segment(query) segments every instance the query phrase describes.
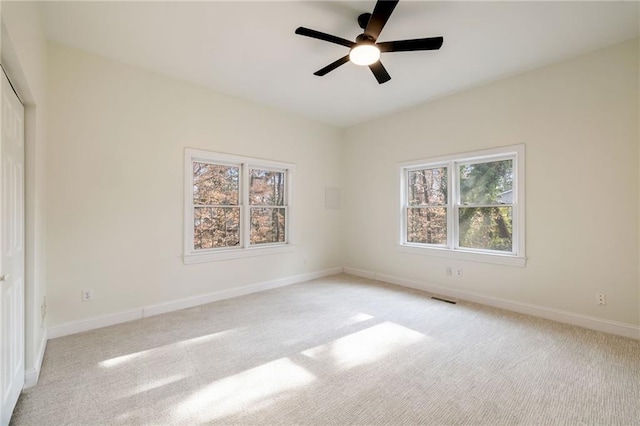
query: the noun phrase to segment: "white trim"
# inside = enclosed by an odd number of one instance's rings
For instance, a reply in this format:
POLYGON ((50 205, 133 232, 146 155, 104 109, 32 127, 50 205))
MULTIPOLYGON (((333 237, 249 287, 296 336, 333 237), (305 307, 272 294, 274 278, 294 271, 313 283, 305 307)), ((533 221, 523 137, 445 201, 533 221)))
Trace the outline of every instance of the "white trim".
POLYGON ((118 324, 135 320, 142 319, 143 309, 137 309, 119 313, 106 315, 73 322, 71 322, 48 328, 49 339, 52 339, 69 335, 118 324))
POLYGON ((326 270, 304 274, 252 284, 240 287, 215 292, 193 297, 176 300, 143 308, 143 316, 144 318, 165 313, 223 300, 286 286, 323 277, 338 274, 342 272, 343 268, 333 268, 326 270))
POLYGON ((369 271, 348 267, 344 267, 343 269, 344 273, 365 278, 374 280, 375 278, 375 273, 369 271))
POLYGON ((263 282, 154 305, 121 313, 72 322, 49 328, 45 333, 39 354, 38 364, 28 371, 26 383, 33 387, 37 381, 44 355, 47 339, 51 339, 118 324, 222 300, 281 287, 341 273, 389 283, 447 297, 486 305, 569 324, 640 340, 640 326, 575 313, 476 293, 426 284, 416 281, 350 267, 337 267, 329 269, 263 282))
POLYGON ((419 290, 434 294, 481 304, 538 317, 582 327, 589 329, 640 340, 640 326, 632 324, 599 318, 557 309, 479 294, 462 290, 457 290, 431 285, 416 281, 354 268, 344 267, 344 273, 360 276, 388 283, 419 290))
POLYGON ((426 158, 401 162, 398 163, 400 168, 414 168, 419 169, 421 166, 426 164, 438 166, 446 165, 448 163, 456 160, 476 162, 477 161, 481 162, 486 159, 488 160, 492 157, 497 157, 504 154, 507 157, 509 152, 514 152, 520 149, 524 150, 524 144, 517 144, 515 145, 505 146, 470 152, 465 152, 442 156, 426 158))
POLYGON ((186 255, 182 258, 185 264, 193 264, 241 258, 257 256, 270 255, 295 251, 295 246, 289 244, 265 245, 263 246, 254 246, 243 249, 235 249, 206 252, 196 254, 186 255))
POLYGON ((191 161, 195 161, 213 164, 219 164, 236 165, 247 163, 253 166, 263 167, 270 170, 277 171, 285 171, 295 166, 293 165, 295 164, 271 160, 237 155, 197 149, 191 148, 185 148, 185 154, 187 154, 191 161))
MULTIPOLYGON (((242 252, 250 248, 250 244, 251 226, 250 227, 251 213, 250 196, 249 192, 250 188, 249 181, 249 167, 245 167, 244 163, 240 163, 239 201, 240 205, 240 247, 238 247, 238 251, 242 252)), ((196 255, 200 252, 195 250, 192 245, 189 252, 185 253, 185 257, 196 255)), ((285 226, 285 233, 286 231, 286 224, 285 226)), ((192 234, 194 231, 192 227, 192 234)), ((191 203, 193 205, 192 200, 191 203)))
POLYGON ((342 266, 329 269, 282 278, 214 292, 206 294, 139 308, 134 310, 68 323, 48 328, 48 332, 51 339, 73 334, 131 321, 213 302, 294 284, 341 273, 343 272, 342 266))
MULTIPOLYGON (((447 208, 446 212, 447 216, 447 236, 446 247, 447 249, 455 246, 458 239, 458 224, 457 209, 453 208, 454 202, 452 198, 457 192, 457 189, 454 194, 450 193, 447 194, 447 208)), ((458 175, 458 171, 449 170, 448 166, 447 181, 447 187, 454 189, 454 182, 458 180, 457 176, 454 180, 454 175, 458 175)), ((406 235, 404 239, 401 243, 402 245, 406 240, 406 235)), ((406 232, 406 223, 404 226, 404 232, 406 232)))
POLYGON ((398 251, 402 253, 414 255, 427 255, 452 259, 459 260, 502 265, 520 267, 525 267, 526 263, 526 257, 520 257, 507 254, 503 255, 495 252, 487 253, 483 253, 476 251, 467 251, 463 249, 449 249, 445 247, 438 247, 434 246, 426 247, 420 247, 409 244, 398 245, 398 251))
POLYGON ((41 370, 47 343, 48 339, 48 331, 45 327, 37 356, 34 366, 25 371, 25 378, 24 389, 30 388, 36 385, 38 381, 41 370))
POLYGON ((183 253, 184 258, 190 252, 194 245, 194 220, 191 206, 193 198, 193 187, 192 183, 193 175, 193 168, 192 164, 194 157, 199 151, 188 149, 185 149, 184 162, 184 208, 183 215, 184 233, 183 238, 184 242, 183 253))

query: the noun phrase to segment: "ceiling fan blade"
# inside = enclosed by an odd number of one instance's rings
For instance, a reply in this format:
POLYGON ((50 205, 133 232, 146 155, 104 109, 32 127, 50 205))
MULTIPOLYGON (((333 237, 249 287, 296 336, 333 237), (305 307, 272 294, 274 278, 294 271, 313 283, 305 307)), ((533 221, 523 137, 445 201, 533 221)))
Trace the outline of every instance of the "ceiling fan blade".
POLYGON ((397 4, 399 0, 378 0, 375 6, 368 24, 364 32, 365 35, 371 38, 375 41, 379 36, 382 30, 397 4))
POLYGON ((315 72, 314 75, 319 76, 323 76, 330 72, 349 61, 349 55, 346 55, 323 68, 315 72))
POLYGON ((382 84, 390 80, 391 78, 384 66, 382 65, 380 61, 378 61, 373 64, 369 65, 369 67, 373 73, 379 84, 382 84))
POLYGON ((295 33, 301 35, 333 43, 345 46, 351 48, 356 44, 354 42, 338 37, 324 33, 314 30, 303 27, 298 27, 295 31, 295 33))
POLYGON ((393 41, 378 43, 377 46, 381 52, 396 52, 409 51, 432 50, 439 50, 443 43, 443 37, 434 37, 430 38, 427 38, 393 41))

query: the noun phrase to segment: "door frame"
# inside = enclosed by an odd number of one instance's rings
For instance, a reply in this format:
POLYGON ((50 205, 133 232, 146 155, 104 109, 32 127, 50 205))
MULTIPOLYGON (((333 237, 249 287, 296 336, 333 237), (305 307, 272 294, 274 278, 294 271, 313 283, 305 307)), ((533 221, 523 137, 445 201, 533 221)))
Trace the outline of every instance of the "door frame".
POLYGON ((24 107, 25 165, 25 286, 25 382, 24 389, 34 386, 37 382, 41 367, 47 340, 47 330, 43 318, 46 293, 46 267, 44 254, 39 254, 43 249, 44 237, 46 230, 41 218, 36 215, 44 215, 44 209, 40 213, 35 211, 38 200, 44 198, 44 185, 38 186, 37 176, 45 171, 39 164, 44 164, 44 160, 36 157, 38 139, 44 140, 37 132, 37 121, 44 121, 44 99, 40 100, 41 104, 36 100, 31 89, 33 83, 23 69, 10 34, 2 21, 0 27, 0 62, 24 107))

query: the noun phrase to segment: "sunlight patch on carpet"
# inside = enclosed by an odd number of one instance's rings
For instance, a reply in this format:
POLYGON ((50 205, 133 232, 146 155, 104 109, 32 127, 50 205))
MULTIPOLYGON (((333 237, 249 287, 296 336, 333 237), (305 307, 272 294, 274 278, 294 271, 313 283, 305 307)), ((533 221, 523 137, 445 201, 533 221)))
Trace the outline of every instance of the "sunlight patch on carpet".
POLYGON ((282 358, 214 382, 196 392, 177 406, 174 411, 174 415, 183 420, 196 418, 200 421, 217 419, 244 411, 256 411, 270 406, 281 398, 285 398, 288 392, 309 384, 316 380, 316 377, 287 358, 282 358))
POLYGON ((356 323, 366 321, 374 318, 373 316, 365 313, 359 313, 359 314, 352 316, 354 317, 349 318, 349 322, 352 323, 356 323))
POLYGON ((377 361, 402 348, 427 339, 426 335, 391 322, 385 322, 313 348, 303 351, 301 354, 320 361, 331 361, 337 368, 347 369, 377 361))
POLYGON ((102 367, 109 368, 114 367, 139 359, 143 358, 152 350, 146 350, 138 352, 117 357, 111 358, 100 362, 99 365, 102 367))
POLYGON ((174 375, 169 377, 164 378, 160 378, 151 382, 138 385, 134 391, 123 394, 123 397, 130 397, 137 394, 154 390, 180 381, 181 380, 185 379, 185 375, 174 375))
POLYGON ((100 367, 109 368, 116 367, 135 360, 140 360, 156 353, 172 348, 189 346, 207 343, 222 337, 226 337, 230 334, 236 331, 236 329, 231 329, 192 338, 179 341, 174 343, 145 350, 104 360, 99 363, 100 367))

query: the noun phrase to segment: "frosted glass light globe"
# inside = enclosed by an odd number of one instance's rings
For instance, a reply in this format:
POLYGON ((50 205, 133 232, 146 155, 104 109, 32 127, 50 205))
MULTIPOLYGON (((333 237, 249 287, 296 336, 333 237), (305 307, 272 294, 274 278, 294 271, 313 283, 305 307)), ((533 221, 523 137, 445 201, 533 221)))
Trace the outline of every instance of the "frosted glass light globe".
POLYGON ((349 54, 349 58, 351 62, 357 65, 366 66, 370 65, 378 61, 380 57, 380 50, 373 44, 359 44, 352 48, 349 54))

